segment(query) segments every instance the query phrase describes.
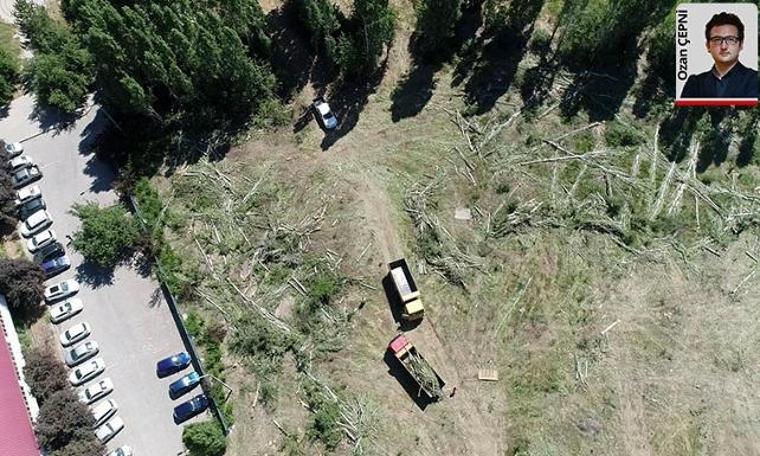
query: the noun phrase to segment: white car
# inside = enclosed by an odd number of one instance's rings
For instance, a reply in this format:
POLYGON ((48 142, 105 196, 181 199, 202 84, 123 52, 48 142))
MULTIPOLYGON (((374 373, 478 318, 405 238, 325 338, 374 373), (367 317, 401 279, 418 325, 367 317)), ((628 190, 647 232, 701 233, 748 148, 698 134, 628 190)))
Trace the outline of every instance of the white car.
POLYGON ((107 456, 133 456, 133 452, 132 448, 126 445, 124 445, 109 453, 108 454, 107 456))
POLYGON ((73 367, 96 355, 99 351, 99 347, 96 341, 87 341, 76 346, 65 353, 65 362, 69 367, 73 367))
POLYGON ((117 403, 113 399, 108 399, 95 406, 91 406, 90 409, 95 421, 92 428, 96 428, 108 419, 115 414, 118 409, 117 403))
POLYGON ((91 332, 91 328, 89 324, 85 322, 81 322, 71 327, 62 333, 59 338, 62 345, 65 347, 69 346, 86 338, 91 332))
POLYGON ((69 319, 83 310, 83 302, 77 298, 72 298, 50 308, 50 318, 52 323, 56 324, 69 319))
POLYGON ((79 401, 89 405, 112 392, 114 388, 111 378, 105 378, 81 391, 78 394, 79 401))
POLYGON ((16 192, 17 196, 15 200, 15 205, 19 206, 37 198, 41 198, 41 191, 39 185, 31 185, 33 186, 26 187, 16 192))
POLYGON ((49 227, 53 223, 52 218, 46 210, 41 210, 34 213, 21 224, 20 232, 26 239, 49 227))
POLYGON ((97 358, 90 361, 73 370, 69 375, 69 381, 74 386, 80 385, 92 379, 104 371, 106 367, 103 358, 97 358))
POLYGON ((12 158, 17 156, 24 152, 24 148, 21 142, 15 142, 13 143, 5 143, 4 150, 7 158, 12 158))
POLYGON ((113 418, 109 421, 98 428, 95 432, 97 438, 104 444, 112 438, 119 432, 124 428, 124 423, 122 419, 118 416, 113 418))
POLYGON ((30 167, 34 164, 32 160, 29 156, 24 155, 20 155, 8 161, 8 167, 12 173, 22 169, 30 167))
POLYGON ((334 129, 337 125, 337 119, 332 112, 330 107, 328 103, 322 98, 317 98, 313 103, 313 108, 320 122, 324 128, 329 130, 334 129))
POLYGON ((49 303, 76 294, 80 288, 79 283, 74 279, 67 279, 67 280, 60 282, 49 287, 44 290, 44 298, 49 303))
POLYGON ((56 241, 57 237, 55 231, 51 230, 47 230, 41 232, 33 237, 27 241, 27 248, 31 254, 42 248, 56 241))

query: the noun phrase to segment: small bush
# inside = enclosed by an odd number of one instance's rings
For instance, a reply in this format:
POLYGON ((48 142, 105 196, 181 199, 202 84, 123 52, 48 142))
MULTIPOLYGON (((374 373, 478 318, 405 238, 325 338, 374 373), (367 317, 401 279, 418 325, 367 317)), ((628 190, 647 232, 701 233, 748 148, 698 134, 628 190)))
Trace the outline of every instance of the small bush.
POLYGON ((183 443, 189 452, 190 456, 221 456, 225 454, 226 448, 226 442, 225 437, 219 425, 216 421, 207 421, 188 425, 183 431, 183 443))
POLYGON ((618 122, 611 122, 606 125, 604 136, 607 144, 611 146, 622 147, 639 145, 643 140, 642 135, 633 128, 618 122))
POLYGON ((312 386, 305 388, 309 404, 314 411, 306 433, 311 439, 321 441, 329 451, 336 448, 343 438, 343 433, 339 423, 341 419, 341 413, 338 403, 325 398, 312 386))

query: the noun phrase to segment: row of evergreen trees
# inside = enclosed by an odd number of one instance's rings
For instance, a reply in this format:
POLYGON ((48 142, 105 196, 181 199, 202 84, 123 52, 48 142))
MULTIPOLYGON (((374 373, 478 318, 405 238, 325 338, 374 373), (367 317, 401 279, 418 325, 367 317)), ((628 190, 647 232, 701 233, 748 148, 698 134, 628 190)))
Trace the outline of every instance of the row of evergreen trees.
MULTIPOLYGON (((28 34, 36 54, 29 71, 29 83, 42 102, 70 113, 82 104, 88 92, 96 89, 117 114, 143 116, 163 125, 172 124, 214 127, 248 118, 253 114, 268 116, 275 108, 276 80, 270 66, 271 44, 265 31, 265 16, 257 0, 154 0, 147 2, 124 0, 62 0, 66 22, 51 19, 44 9, 30 0, 18 0, 17 13, 22 29, 28 34)), ((344 77, 356 78, 367 77, 377 70, 394 37, 396 15, 386 0, 354 0, 348 17, 330 0, 285 0, 293 6, 303 27, 308 31, 313 48, 333 61, 344 77)), ((613 54, 636 39, 643 29, 660 20, 672 7, 672 0, 566 0, 557 15, 561 33, 559 54, 566 62, 593 64, 602 56, 613 54)), ((531 24, 544 2, 540 0, 416 0, 415 50, 434 59, 450 47, 464 8, 479 7, 488 33, 521 33, 531 24)))

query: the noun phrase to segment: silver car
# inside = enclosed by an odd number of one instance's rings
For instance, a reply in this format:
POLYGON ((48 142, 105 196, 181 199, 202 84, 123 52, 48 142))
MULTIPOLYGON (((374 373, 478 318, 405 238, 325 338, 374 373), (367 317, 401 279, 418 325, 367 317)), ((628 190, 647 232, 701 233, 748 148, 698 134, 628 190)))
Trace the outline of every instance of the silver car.
POLYGON ((104 378, 86 388, 86 389, 79 391, 78 395, 79 401, 89 405, 112 392, 114 388, 111 378, 104 378))
POLYGON ((103 372, 106 368, 105 361, 101 358, 97 358, 90 361, 73 370, 69 375, 69 380, 72 386, 78 386, 94 378, 103 372))
POLYGON ((99 347, 96 341, 87 341, 69 350, 65 354, 65 362, 69 367, 73 367, 96 355, 99 351, 99 347))

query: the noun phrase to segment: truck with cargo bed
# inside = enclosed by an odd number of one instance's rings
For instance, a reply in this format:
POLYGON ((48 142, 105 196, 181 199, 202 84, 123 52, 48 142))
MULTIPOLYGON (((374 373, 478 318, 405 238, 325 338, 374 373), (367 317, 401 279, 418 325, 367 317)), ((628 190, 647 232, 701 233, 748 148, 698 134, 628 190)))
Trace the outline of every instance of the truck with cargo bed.
POLYGON ((413 378, 419 387, 418 397, 423 393, 433 401, 439 401, 443 396, 443 388, 446 384, 443 380, 427 361, 417 350, 404 334, 398 334, 389 344, 389 350, 399 362, 407 373, 413 378))
POLYGON ((406 260, 402 258, 389 264, 391 278, 402 304, 402 317, 407 320, 419 320, 423 318, 424 314, 424 308, 420 296, 420 292, 408 266, 406 260))

